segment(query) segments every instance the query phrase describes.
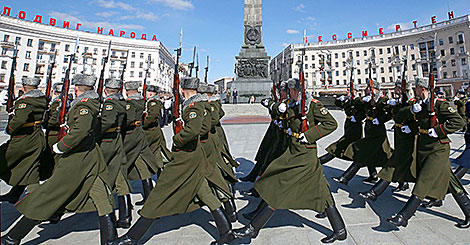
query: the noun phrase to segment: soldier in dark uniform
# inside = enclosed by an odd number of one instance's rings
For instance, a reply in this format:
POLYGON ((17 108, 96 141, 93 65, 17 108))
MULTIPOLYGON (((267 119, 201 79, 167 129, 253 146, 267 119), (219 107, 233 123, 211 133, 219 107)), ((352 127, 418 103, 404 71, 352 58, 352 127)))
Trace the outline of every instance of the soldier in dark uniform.
POLYGON ((335 100, 335 105, 345 110, 346 120, 344 124, 344 135, 337 141, 332 144, 326 148, 327 153, 319 158, 321 164, 324 164, 330 161, 336 157, 342 159, 351 161, 353 159, 345 158, 344 153, 347 147, 352 143, 362 138, 362 134, 363 128, 362 123, 366 116, 363 104, 361 98, 357 96, 353 98, 351 95, 356 95, 356 85, 355 85, 352 92, 348 90, 348 96, 342 96, 335 100))
POLYGON ((165 164, 171 161, 172 156, 170 151, 167 149, 166 142, 164 135, 160 126, 160 118, 162 118, 161 114, 163 109, 163 104, 158 95, 158 87, 153 85, 147 85, 147 100, 145 117, 143 123, 143 127, 149 147, 153 153, 158 163, 159 168, 162 169, 165 164))
POLYGON ((14 102, 14 110, 5 130, 11 137, 7 142, 0 146, 0 178, 13 188, 8 193, 0 197, 0 201, 7 201, 13 204, 17 202, 27 186, 39 183, 40 179, 40 163, 42 155, 46 148, 46 143, 44 134, 41 128, 44 113, 47 108, 45 96, 37 87, 40 82, 40 78, 33 78, 23 77, 22 83, 25 93, 14 102))
POLYGON ((370 95, 363 98, 363 103, 366 114, 365 137, 350 144, 344 152, 344 157, 354 160, 349 168, 344 172, 342 176, 332 178, 335 182, 346 185, 354 177, 361 167, 367 166, 369 173, 369 177, 362 182, 373 182, 377 180, 376 167, 382 167, 388 160, 391 156, 392 151, 387 136, 385 125, 391 118, 390 108, 387 104, 388 98, 380 93, 380 85, 375 79, 373 83, 373 88, 369 88, 369 93, 370 95), (375 101, 372 101, 371 93, 373 93, 375 101))
MULTIPOLYGON (((362 198, 374 201, 384 192, 391 182, 400 182, 399 187, 393 191, 401 191, 408 188, 406 182, 415 180, 412 169, 415 168, 415 159, 416 161, 415 147, 418 131, 418 127, 416 122, 413 118, 411 112, 411 108, 416 101, 414 98, 403 97, 402 84, 401 78, 396 84, 395 90, 395 94, 402 98, 397 99, 389 99, 387 104, 391 106, 391 110, 395 124, 394 129, 394 140, 395 148, 391 157, 387 162, 379 173, 380 180, 368 191, 359 193, 362 198)), ((409 90, 404 92, 408 95, 411 88, 411 83, 407 82, 407 88, 409 90)))
POLYGON ((457 96, 454 101, 458 114, 463 118, 465 118, 465 113, 466 109, 465 105, 467 101, 467 99, 465 91, 463 89, 459 89, 457 95, 457 96))
POLYGON ((416 78, 416 94, 420 101, 412 106, 412 112, 417 122, 419 135, 417 141, 416 166, 416 183, 413 189, 412 194, 405 206, 393 217, 386 220, 396 226, 401 226, 406 227, 409 220, 413 215, 422 201, 426 198, 430 198, 438 200, 443 200, 446 194, 450 192, 465 215, 465 222, 457 224, 457 227, 466 228, 470 227, 470 201, 465 190, 459 181, 451 171, 449 160, 450 147, 448 135, 455 132, 464 126, 465 122, 453 107, 444 99, 435 99, 434 114, 430 108, 431 96, 428 89, 429 80, 424 78, 416 78), (433 124, 433 114, 436 117, 435 126, 433 124))
POLYGON ((125 82, 124 86, 126 90, 127 96, 126 114, 127 120, 127 125, 123 133, 124 137, 123 142, 127 158, 127 162, 126 167, 129 180, 141 180, 143 187, 143 200, 136 203, 138 205, 143 205, 143 204, 153 188, 153 183, 151 177, 159 171, 160 167, 155 157, 149 147, 142 126, 142 119, 143 121, 145 102, 143 96, 138 91, 141 82, 135 81, 125 82))
POLYGON ((462 118, 466 120, 466 128, 464 136, 465 144, 465 148, 464 150, 459 157, 457 157, 453 162, 460 166, 454 171, 454 172, 457 178, 461 179, 467 172, 470 167, 470 113, 470 99, 468 99, 465 103, 465 114, 462 118))
POLYGON ((101 110, 101 135, 99 143, 109 170, 110 180, 112 189, 117 195, 119 207, 119 217, 117 224, 117 228, 130 228, 132 217, 132 206, 130 194, 131 192, 131 187, 127 179, 127 170, 125 167, 127 160, 122 140, 121 129, 126 126, 126 102, 123 96, 120 92, 122 81, 114 78, 110 78, 105 80, 105 87, 104 91, 106 96, 104 99, 101 110))
POLYGON ((54 144, 58 142, 58 138, 60 127, 60 126, 57 120, 58 112, 60 104, 60 97, 62 89, 63 83, 55 83, 52 88, 53 92, 53 97, 50 103, 48 112, 49 116, 49 120, 46 123, 46 137, 47 143, 51 150, 54 144))
POLYGON ((141 217, 130 229, 126 234, 113 244, 137 244, 139 240, 143 237, 155 219, 166 216, 189 212, 199 209, 204 205, 208 206, 218 228, 219 234, 216 244, 223 244, 228 243, 234 239, 231 227, 231 223, 229 222, 220 202, 210 189, 207 176, 207 167, 208 163, 201 146, 200 137, 201 130, 204 118, 204 108, 202 103, 195 103, 200 99, 197 93, 199 82, 199 78, 181 78, 181 83, 182 93, 185 99, 183 105, 182 118, 174 120, 184 120, 184 126, 181 131, 173 136, 173 161, 167 164, 158 181, 140 212, 141 217))
POLYGON ((99 106, 98 94, 93 90, 96 80, 94 76, 78 74, 74 76, 73 80, 76 96, 67 115, 67 134, 57 143, 53 147, 54 152, 58 155, 53 175, 47 181, 17 203, 16 208, 23 216, 2 240, 2 244, 19 244, 24 237, 39 223, 48 219, 54 215, 69 212, 77 213, 98 211, 102 245, 117 237, 114 213, 112 205, 112 197, 109 191, 111 185, 108 179, 108 170, 101 151, 96 142, 99 106))
POLYGON ((283 155, 272 162, 255 184, 256 189, 265 203, 261 209, 248 225, 243 228, 234 230, 235 237, 256 238, 260 230, 268 221, 276 209, 308 209, 326 213, 333 228, 333 233, 322 240, 323 243, 331 243, 338 240, 345 240, 347 236, 346 228, 340 214, 336 208, 334 201, 329 189, 329 185, 323 174, 322 168, 318 160, 316 141, 334 131, 337 127, 337 122, 319 100, 308 100, 304 98, 311 105, 306 105, 306 119, 309 124, 309 128, 306 132, 301 131, 302 117, 300 110, 301 102, 299 97, 300 83, 298 79, 292 79, 288 81, 291 100, 286 111, 287 118, 286 131, 290 138, 288 149, 283 155))

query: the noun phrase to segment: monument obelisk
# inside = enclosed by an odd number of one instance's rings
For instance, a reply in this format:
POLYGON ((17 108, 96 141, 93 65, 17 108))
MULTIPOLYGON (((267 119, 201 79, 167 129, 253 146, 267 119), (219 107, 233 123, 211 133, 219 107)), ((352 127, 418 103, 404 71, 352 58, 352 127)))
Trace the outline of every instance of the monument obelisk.
POLYGON ((269 97, 272 86, 272 82, 269 75, 269 63, 270 57, 268 57, 262 42, 262 0, 245 0, 244 13, 244 43, 238 56, 236 56, 235 73, 235 80, 232 84, 232 92, 235 88, 238 92, 238 101, 243 103, 248 102, 249 98, 253 95, 257 98, 257 102, 261 98, 269 97))

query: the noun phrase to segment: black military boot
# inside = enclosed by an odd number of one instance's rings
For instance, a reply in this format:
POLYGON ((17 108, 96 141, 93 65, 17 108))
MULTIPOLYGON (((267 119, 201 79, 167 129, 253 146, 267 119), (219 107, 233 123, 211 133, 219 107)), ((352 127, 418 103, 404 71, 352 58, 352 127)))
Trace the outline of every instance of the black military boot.
POLYGON ((40 221, 37 221, 29 219, 24 216, 23 216, 11 230, 5 236, 1 238, 1 245, 18 245, 21 243, 21 239, 23 239, 36 225, 40 223, 40 221))
POLYGON ((110 245, 137 245, 138 241, 142 238, 151 226, 154 220, 155 219, 149 219, 142 217, 140 217, 137 221, 129 230, 125 235, 113 241, 110 245))
POLYGON ((216 224, 219 234, 219 238, 215 241, 210 244, 212 245, 227 244, 234 240, 236 238, 235 237, 232 230, 232 226, 228 219, 227 215, 224 210, 225 209, 221 208, 221 207, 211 212, 212 215, 216 224))
POLYGON ((126 229, 130 227, 131 226, 132 216, 132 211, 133 207, 131 202, 131 198, 129 194, 128 194, 124 196, 118 196, 118 204, 119 218, 117 222, 117 228, 122 228, 126 229))
POLYGON ((436 207, 441 207, 443 205, 443 201, 442 200, 434 199, 430 199, 429 201, 425 202, 424 201, 421 205, 421 207, 427 208, 436 207))
POLYGON ((327 216, 326 212, 322 212, 318 213, 314 216, 319 219, 323 219, 327 217, 327 216))
POLYGON ((465 221, 457 223, 456 226, 456 227, 461 228, 469 228, 470 226, 470 200, 466 193, 464 192, 460 193, 462 194, 453 195, 454 198, 461 209, 465 216, 465 221))
POLYGON ((368 200, 372 201, 376 201, 377 197, 381 195, 386 189, 389 186, 390 182, 382 179, 380 179, 369 191, 365 192, 360 192, 359 195, 361 197, 368 200))
POLYGON ((347 233, 344 222, 339 212, 335 206, 334 205, 324 210, 327 215, 329 221, 333 229, 333 233, 330 235, 326 237, 321 240, 322 243, 332 243, 338 240, 341 241, 346 239, 347 237, 347 233))
POLYGON ((461 166, 459 166, 454 172, 455 176, 459 179, 462 179, 464 175, 465 175, 468 170, 469 169, 461 166))
POLYGON ((369 177, 363 180, 363 183, 374 183, 378 181, 377 172, 375 167, 367 167, 369 173, 369 177))
POLYGON ((409 189, 409 184, 406 182, 399 182, 398 186, 396 188, 392 189, 392 192, 398 192, 405 191, 409 189))
POLYGON ((357 162, 353 162, 348 169, 344 172, 342 176, 338 177, 332 177, 332 180, 340 184, 347 185, 348 185, 349 181, 356 175, 360 168, 360 166, 357 162))
POLYGON ((230 200, 226 200, 228 201, 223 202, 223 204, 225 211, 226 212, 229 219, 231 223, 237 222, 237 214, 232 205, 231 201, 230 200))
POLYGON ((251 221, 250 224, 242 228, 234 230, 233 233, 236 238, 255 238, 259 235, 259 230, 267 223, 272 216, 274 212, 272 208, 267 205, 265 205, 251 221))
POLYGON ((144 180, 142 180, 143 192, 143 199, 141 201, 137 202, 136 201, 136 205, 144 205, 145 202, 147 198, 150 194, 153 188, 153 183, 151 178, 144 180))
POLYGON ((325 154, 319 158, 319 161, 321 165, 325 164, 334 159, 336 157, 328 153, 327 153, 325 154))
POLYGON ((103 216, 99 216, 99 220, 100 234, 101 245, 105 245, 110 244, 119 237, 117 236, 116 223, 116 219, 113 211, 112 213, 111 213, 103 216))
POLYGON ((260 197, 258 192, 253 188, 249 189, 251 190, 245 191, 241 191, 241 194, 245 196, 249 196, 253 197, 258 198, 260 197))
POLYGON ((260 200, 262 201, 260 202, 255 210, 249 213, 243 214, 242 213, 243 217, 244 217, 249 220, 252 220, 260 210, 264 208, 267 204, 264 200, 260 200))
POLYGON ((24 186, 13 186, 9 192, 7 194, 3 195, 0 196, 0 202, 8 202, 12 204, 15 204, 19 199, 23 193, 26 187, 24 186))
POLYGON ((421 201, 417 196, 413 195, 409 198, 409 200, 408 201, 402 209, 395 217, 387 219, 388 222, 396 226, 401 226, 406 227, 408 223, 408 221, 414 214, 419 206, 421 202, 421 201))

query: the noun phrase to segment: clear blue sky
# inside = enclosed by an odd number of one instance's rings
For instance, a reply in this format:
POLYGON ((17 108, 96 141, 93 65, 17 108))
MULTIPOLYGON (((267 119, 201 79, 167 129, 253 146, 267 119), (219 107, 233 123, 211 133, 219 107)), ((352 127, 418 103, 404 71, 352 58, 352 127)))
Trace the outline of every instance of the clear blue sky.
MULTIPOLYGON (((168 49, 172 50, 178 45, 180 28, 184 29, 183 54, 183 62, 189 62, 192 58, 192 47, 197 44, 200 54, 200 66, 204 68, 206 55, 210 55, 211 61, 209 76, 210 81, 220 77, 233 76, 235 57, 239 52, 243 41, 243 20, 244 0, 100 0, 78 0, 74 1, 52 0, 4 0, 0 6, 8 6, 12 8, 12 16, 17 15, 20 10, 27 11, 27 20, 32 20, 37 13, 44 17, 43 23, 47 23, 51 16, 59 20, 68 19, 73 23, 77 21, 83 24, 82 29, 96 32, 96 26, 105 26, 105 33, 111 26, 116 31, 122 29, 129 31, 134 30, 138 33, 156 34, 168 49)), ((304 28, 310 37, 308 41, 315 41, 318 35, 322 35, 324 41, 331 40, 332 34, 337 34, 339 40, 346 38, 348 32, 352 32, 354 37, 359 37, 362 30, 368 30, 369 35, 376 35, 380 26, 388 34, 396 23, 402 23, 403 27, 412 26, 412 21, 417 20, 419 26, 430 24, 430 17, 436 14, 438 22, 447 19, 447 10, 454 10, 456 17, 470 14, 470 0, 424 0, 415 1, 397 0, 393 1, 377 0, 363 0, 347 1, 341 0, 319 1, 295 0, 263 0, 264 43, 269 55, 274 56, 282 50, 284 45, 294 42, 301 42, 304 28)))

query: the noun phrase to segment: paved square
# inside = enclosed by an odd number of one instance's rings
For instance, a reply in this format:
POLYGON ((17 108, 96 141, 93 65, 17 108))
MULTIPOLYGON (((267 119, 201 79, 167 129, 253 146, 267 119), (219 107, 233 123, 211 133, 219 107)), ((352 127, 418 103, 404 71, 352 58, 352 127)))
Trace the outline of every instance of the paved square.
MULTIPOLYGON (((330 187, 348 229, 348 239, 341 244, 470 244, 470 230, 461 230, 454 227, 454 223, 465 216, 449 194, 442 207, 429 209, 419 208, 406 229, 397 230, 384 220, 399 211, 410 195, 410 191, 392 194, 390 187, 375 203, 366 203, 356 193, 369 189, 370 185, 363 184, 361 180, 367 176, 367 170, 363 168, 347 187, 338 185, 329 178, 339 175, 349 166, 349 162, 335 159, 324 167, 324 173, 331 185, 330 187)), ((316 219, 313 211, 291 211, 279 210, 272 218, 256 239, 252 240, 251 244, 319 244, 321 238, 330 233, 331 229, 327 219, 316 219)), ((209 212, 205 208, 192 213, 163 218, 156 221, 143 240, 147 244, 209 244, 217 235, 217 230, 209 212)), ((99 244, 98 223, 96 213, 66 215, 58 225, 43 224, 37 227, 22 241, 26 244, 99 244)), ((237 170, 237 177, 245 176, 253 166, 253 160, 261 140, 267 128, 268 124, 244 124, 240 125, 224 125, 230 144, 232 154, 242 164, 237 170)), ((11 204, 1 204, 1 234, 4 235, 20 215, 11 204)), ((325 154, 324 148, 342 136, 344 116, 342 111, 331 111, 341 126, 336 131, 318 142, 319 155, 325 154)), ((241 196, 238 191, 249 189, 252 184, 240 183, 236 185, 238 199, 237 204, 240 214, 251 211, 257 207, 258 200, 241 196)), ((460 153, 457 149, 463 144, 463 133, 458 133, 451 136, 452 141, 451 158, 457 157, 460 153)), ((141 200, 141 183, 134 182, 133 202, 141 200)), ((168 127, 164 129, 168 145, 171 144, 171 129, 168 127)), ((233 225, 235 229, 249 223, 240 215, 240 222, 233 225)), ((469 192, 470 176, 468 173, 462 181, 469 192)), ((9 188, 2 181, 0 185, 2 194, 7 192, 9 188)), ((137 211, 140 207, 134 207, 134 221, 138 219, 137 211)), ((393 143, 393 134, 389 129, 389 140, 393 143)), ((249 243, 249 240, 241 240, 240 243, 249 243)), ((126 230, 119 229, 119 233, 124 234, 126 230)), ((391 128, 392 124, 388 122, 387 127, 391 128)))

